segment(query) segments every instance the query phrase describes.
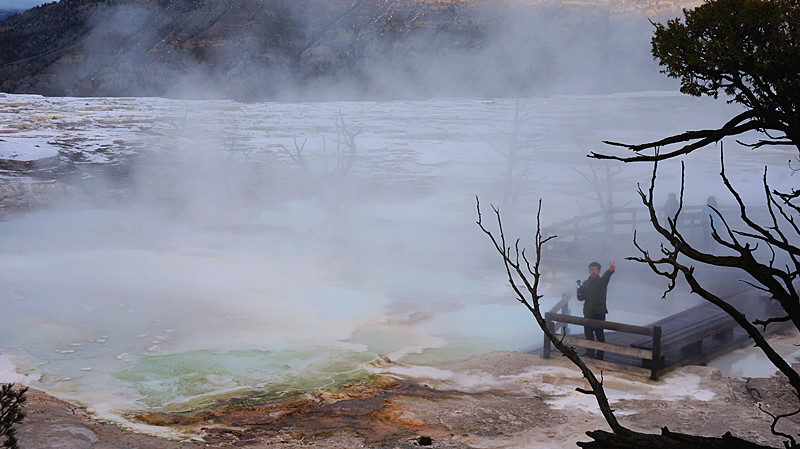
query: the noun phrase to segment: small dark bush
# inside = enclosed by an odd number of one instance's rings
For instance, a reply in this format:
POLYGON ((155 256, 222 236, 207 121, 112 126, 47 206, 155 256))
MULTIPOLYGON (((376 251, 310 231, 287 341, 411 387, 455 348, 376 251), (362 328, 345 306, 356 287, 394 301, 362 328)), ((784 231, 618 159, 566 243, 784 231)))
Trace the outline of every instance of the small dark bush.
POLYGON ((14 425, 22 421, 25 415, 22 411, 22 405, 26 402, 25 394, 29 388, 23 387, 15 389, 13 384, 3 384, 0 388, 0 440, 5 435, 5 441, 2 446, 6 448, 18 449, 17 441, 15 435, 14 425))

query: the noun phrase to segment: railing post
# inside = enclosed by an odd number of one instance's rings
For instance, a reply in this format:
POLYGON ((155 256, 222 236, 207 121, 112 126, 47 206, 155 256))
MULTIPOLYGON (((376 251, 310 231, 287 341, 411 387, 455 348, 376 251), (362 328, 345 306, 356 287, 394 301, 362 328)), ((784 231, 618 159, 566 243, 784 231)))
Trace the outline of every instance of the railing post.
MULTIPOLYGON (((565 315, 569 315, 570 313, 569 304, 569 300, 571 297, 571 293, 566 293, 562 294, 562 300, 565 300, 561 309, 560 312, 561 313, 565 315)), ((563 332, 566 336, 568 329, 568 324, 564 322, 563 327, 563 332)))
POLYGON ((660 370, 661 364, 661 340, 662 328, 659 326, 654 326, 653 329, 652 341, 653 341, 652 349, 652 353, 653 357, 651 368, 651 374, 650 378, 653 380, 658 380, 658 375, 660 370))
MULTIPOLYGON (((551 343, 546 333, 545 332, 544 336, 542 357, 546 359, 550 357, 551 347, 551 343)), ((554 331, 554 324, 550 317, 550 313, 549 312, 545 314, 545 318, 546 326, 551 332, 554 331)))
POLYGON ((571 297, 572 293, 571 292, 567 292, 562 294, 562 300, 563 304, 560 313, 567 315, 569 315, 570 310, 569 307, 569 301, 571 297))

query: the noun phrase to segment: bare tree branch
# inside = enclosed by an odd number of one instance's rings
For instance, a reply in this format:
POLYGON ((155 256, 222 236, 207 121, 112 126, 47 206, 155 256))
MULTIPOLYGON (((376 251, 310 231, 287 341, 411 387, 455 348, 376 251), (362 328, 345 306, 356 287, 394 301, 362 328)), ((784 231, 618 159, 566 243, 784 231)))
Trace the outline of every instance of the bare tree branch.
POLYGON ((772 317, 768 319, 764 320, 757 319, 753 321, 753 324, 759 326, 757 325, 763 326, 763 330, 766 330, 767 325, 772 323, 785 322, 792 320, 789 316, 783 316, 781 317, 772 317))
MULTIPOLYGON (((748 234, 778 248, 789 245, 782 233, 773 234, 769 231, 778 225, 776 215, 772 212, 773 227, 769 229, 763 228, 749 218, 744 203, 727 178, 724 169, 724 159, 721 158, 722 169, 720 175, 739 205, 742 219, 754 232, 737 232, 731 230, 723 216, 715 209, 731 240, 725 242, 711 225, 717 242, 737 252, 738 256, 717 256, 696 250, 681 235, 674 224, 678 218, 670 219, 670 229, 664 228, 659 222, 654 204, 654 192, 659 164, 655 161, 649 187, 646 193, 639 187, 640 198, 649 211, 651 224, 660 235, 667 240, 668 245, 660 246, 664 257, 653 258, 648 251, 640 246, 634 237, 634 244, 642 256, 627 258, 646 264, 657 274, 668 279, 669 283, 665 294, 673 290, 679 275, 687 282, 692 292, 718 307, 734 319, 748 334, 757 346, 788 380, 794 391, 794 396, 800 400, 800 374, 776 352, 756 326, 761 324, 765 330, 768 323, 797 321, 797 301, 792 299, 797 295, 792 282, 797 276, 797 270, 780 270, 770 265, 761 264, 754 256, 754 248, 734 237, 734 233, 741 235, 748 234), (681 257, 715 266, 735 267, 743 270, 754 278, 756 282, 744 281, 760 290, 768 292, 777 299, 787 313, 786 317, 779 317, 751 323, 737 308, 702 286, 696 277, 694 267, 680 261, 681 257)), ((792 415, 775 415, 776 421, 792 415)), ((681 176, 682 189, 684 184, 685 173, 682 169, 681 176)), ((682 207, 683 195, 678 203, 682 207)), ((768 185, 764 190, 769 194, 768 185)), ((785 434, 775 433, 786 438, 785 434)), ((790 440, 793 448, 795 442, 790 440)))
POLYGON ((546 321, 541 312, 539 300, 543 297, 538 291, 541 276, 540 267, 542 246, 556 236, 542 237, 540 221, 542 201, 538 202, 536 231, 534 239, 534 249, 535 255, 532 265, 527 257, 524 250, 520 250, 519 240, 515 240, 514 249, 507 245, 499 209, 493 206, 497 224, 497 235, 485 227, 483 223, 479 198, 475 197, 478 219, 476 223, 483 233, 489 237, 495 249, 502 257, 509 284, 514 292, 517 301, 524 305, 534 317, 537 323, 552 344, 565 356, 578 367, 591 387, 591 392, 595 397, 606 421, 615 434, 628 435, 632 432, 619 423, 611 408, 601 382, 595 376, 572 347, 564 345, 560 337, 548 328, 546 321), (532 280, 527 277, 532 275, 532 280))
POLYGON ((606 144, 626 148, 635 152, 635 156, 618 156, 592 152, 588 155, 592 158, 616 160, 626 162, 653 162, 673 158, 690 153, 698 149, 720 141, 725 137, 737 135, 754 130, 762 130, 767 127, 762 121, 757 119, 755 112, 748 110, 734 117, 718 129, 711 129, 695 131, 689 131, 655 141, 641 144, 628 144, 611 141, 602 141, 606 144), (656 151, 665 146, 681 143, 687 143, 678 149, 667 152, 656 151), (643 154, 642 152, 649 149, 657 150, 652 154, 643 154))
POLYGON ((777 430, 776 427, 778 423, 781 419, 790 417, 796 415, 800 412, 800 408, 792 412, 783 414, 774 414, 765 409, 760 403, 758 406, 761 411, 769 416, 773 419, 771 426, 771 430, 772 434, 786 438, 788 441, 784 443, 787 449, 797 447, 797 443, 793 436, 777 430))
POLYGON ((736 139, 736 142, 743 146, 749 147, 755 149, 762 148, 760 147, 767 146, 790 145, 795 144, 789 140, 760 140, 754 143, 746 143, 736 139))

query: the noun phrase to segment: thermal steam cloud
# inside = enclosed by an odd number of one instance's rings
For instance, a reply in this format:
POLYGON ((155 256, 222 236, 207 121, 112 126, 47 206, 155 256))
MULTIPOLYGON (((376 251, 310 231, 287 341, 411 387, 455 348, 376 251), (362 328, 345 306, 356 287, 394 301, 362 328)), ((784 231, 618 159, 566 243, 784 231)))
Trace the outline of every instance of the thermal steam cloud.
POLYGON ((194 9, 188 3, 161 7, 148 3, 133 2, 95 8, 86 23, 85 31, 69 54, 53 63, 26 83, 40 86, 50 93, 74 95, 153 95, 187 98, 233 98, 241 100, 295 100, 419 98, 458 96, 520 96, 593 93, 671 88, 675 85, 660 75, 649 53, 650 22, 641 14, 611 14, 607 6, 535 4, 519 2, 469 2, 450 7, 433 4, 401 1, 379 2, 297 2, 241 0, 224 9, 215 8, 213 2, 194 9))

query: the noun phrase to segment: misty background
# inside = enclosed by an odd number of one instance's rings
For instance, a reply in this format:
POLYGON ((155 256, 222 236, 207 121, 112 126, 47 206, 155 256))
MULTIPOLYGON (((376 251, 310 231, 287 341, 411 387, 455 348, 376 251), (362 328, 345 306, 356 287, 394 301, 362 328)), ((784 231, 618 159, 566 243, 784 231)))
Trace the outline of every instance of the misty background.
MULTIPOLYGON (((685 130, 716 127, 738 112, 737 106, 677 94, 677 84, 660 74, 650 54, 651 18, 672 17, 689 2, 661 3, 661 11, 637 1, 574 3, 236 0, 144 1, 61 0, 0 21, 0 151, 5 159, 30 162, 24 170, 0 172, 5 182, 62 185, 66 194, 46 206, 0 221, 0 288, 10 323, 2 328, 0 363, 31 384, 87 406, 93 413, 122 422, 129 410, 198 408, 224 396, 282 395, 333 386, 364 375, 363 365, 381 356, 407 363, 435 364, 490 350, 534 350, 542 340, 530 316, 513 300, 498 257, 476 226, 475 196, 479 196, 490 221, 490 203, 501 207, 507 232, 530 246, 538 198, 542 198, 545 227, 608 206, 641 208, 635 187, 649 178, 651 166, 593 162, 584 155, 602 149, 601 140, 646 141, 685 130)), ((576 251, 557 263, 546 262, 545 308, 572 290, 591 260, 619 266, 609 289, 610 320, 644 324, 697 303, 687 294, 660 301, 664 283, 624 257, 632 255, 631 233, 607 241, 604 251, 576 251)), ((731 201, 716 178, 720 155, 712 151, 691 157, 686 204, 701 205, 714 193, 722 205, 731 201)), ((728 171, 748 200, 759 201, 758 179, 743 147, 726 142, 733 162, 728 171)), ((678 164, 663 163, 657 202, 679 189, 678 164)), ((770 165, 786 167, 778 151, 765 157, 770 165)), ((778 171, 772 187, 790 185, 788 175, 778 171)), ((656 245, 643 231, 643 243, 656 245)))
MULTIPOLYGON (((491 350, 534 350, 542 340, 526 311, 513 300, 497 255, 476 226, 475 194, 480 197, 489 221, 489 203, 501 206, 507 233, 530 246, 538 198, 542 197, 544 226, 598 209, 597 188, 580 174, 593 170, 582 149, 594 147, 601 137, 639 139, 680 126, 710 126, 736 107, 666 92, 547 97, 524 100, 480 98, 289 103, 147 98, 73 98, 2 94, 3 146, 33 141, 60 162, 50 181, 70 186, 70 193, 45 207, 0 221, 0 286, 5 313, 15 318, 2 328, 2 356, 33 385, 82 404, 105 418, 125 422, 125 411, 147 408, 179 410, 207 405, 220 398, 266 394, 274 397, 336 385, 363 375, 362 365, 381 356, 406 363, 436 364, 491 350), (509 178, 504 150, 519 148, 514 166, 528 176, 509 178), (354 136, 352 152, 346 136, 354 136)), ((574 251, 567 262, 546 262, 545 309, 571 290, 590 260, 617 261, 618 270, 609 289, 610 320, 643 324, 697 303, 688 295, 659 300, 664 284, 624 257, 633 253, 629 233, 610 240, 606 252, 574 251)), ((709 152, 690 166, 688 181, 705 187, 687 192, 687 204, 699 205, 713 192, 724 203, 724 188, 707 176, 717 170, 718 156, 709 152)), ((634 185, 647 179, 650 167, 626 164, 615 175, 610 189, 618 206, 637 207, 634 185)), ((678 189, 676 165, 664 164, 658 202, 678 189)), ((729 167, 743 190, 757 195, 750 165, 729 167)), ((20 173, 29 183, 44 173, 20 173)))
POLYGON ((38 7, 0 22, 0 89, 7 92, 55 95, 105 95, 164 96, 186 98, 233 98, 246 101, 267 99, 304 100, 386 98, 422 98, 456 96, 518 96, 673 89, 676 85, 660 74, 650 55, 649 41, 653 28, 648 19, 659 20, 679 10, 682 2, 659 2, 658 7, 634 1, 593 3, 468 1, 422 2, 407 0, 356 1, 214 0, 109 1, 73 0, 38 7))

